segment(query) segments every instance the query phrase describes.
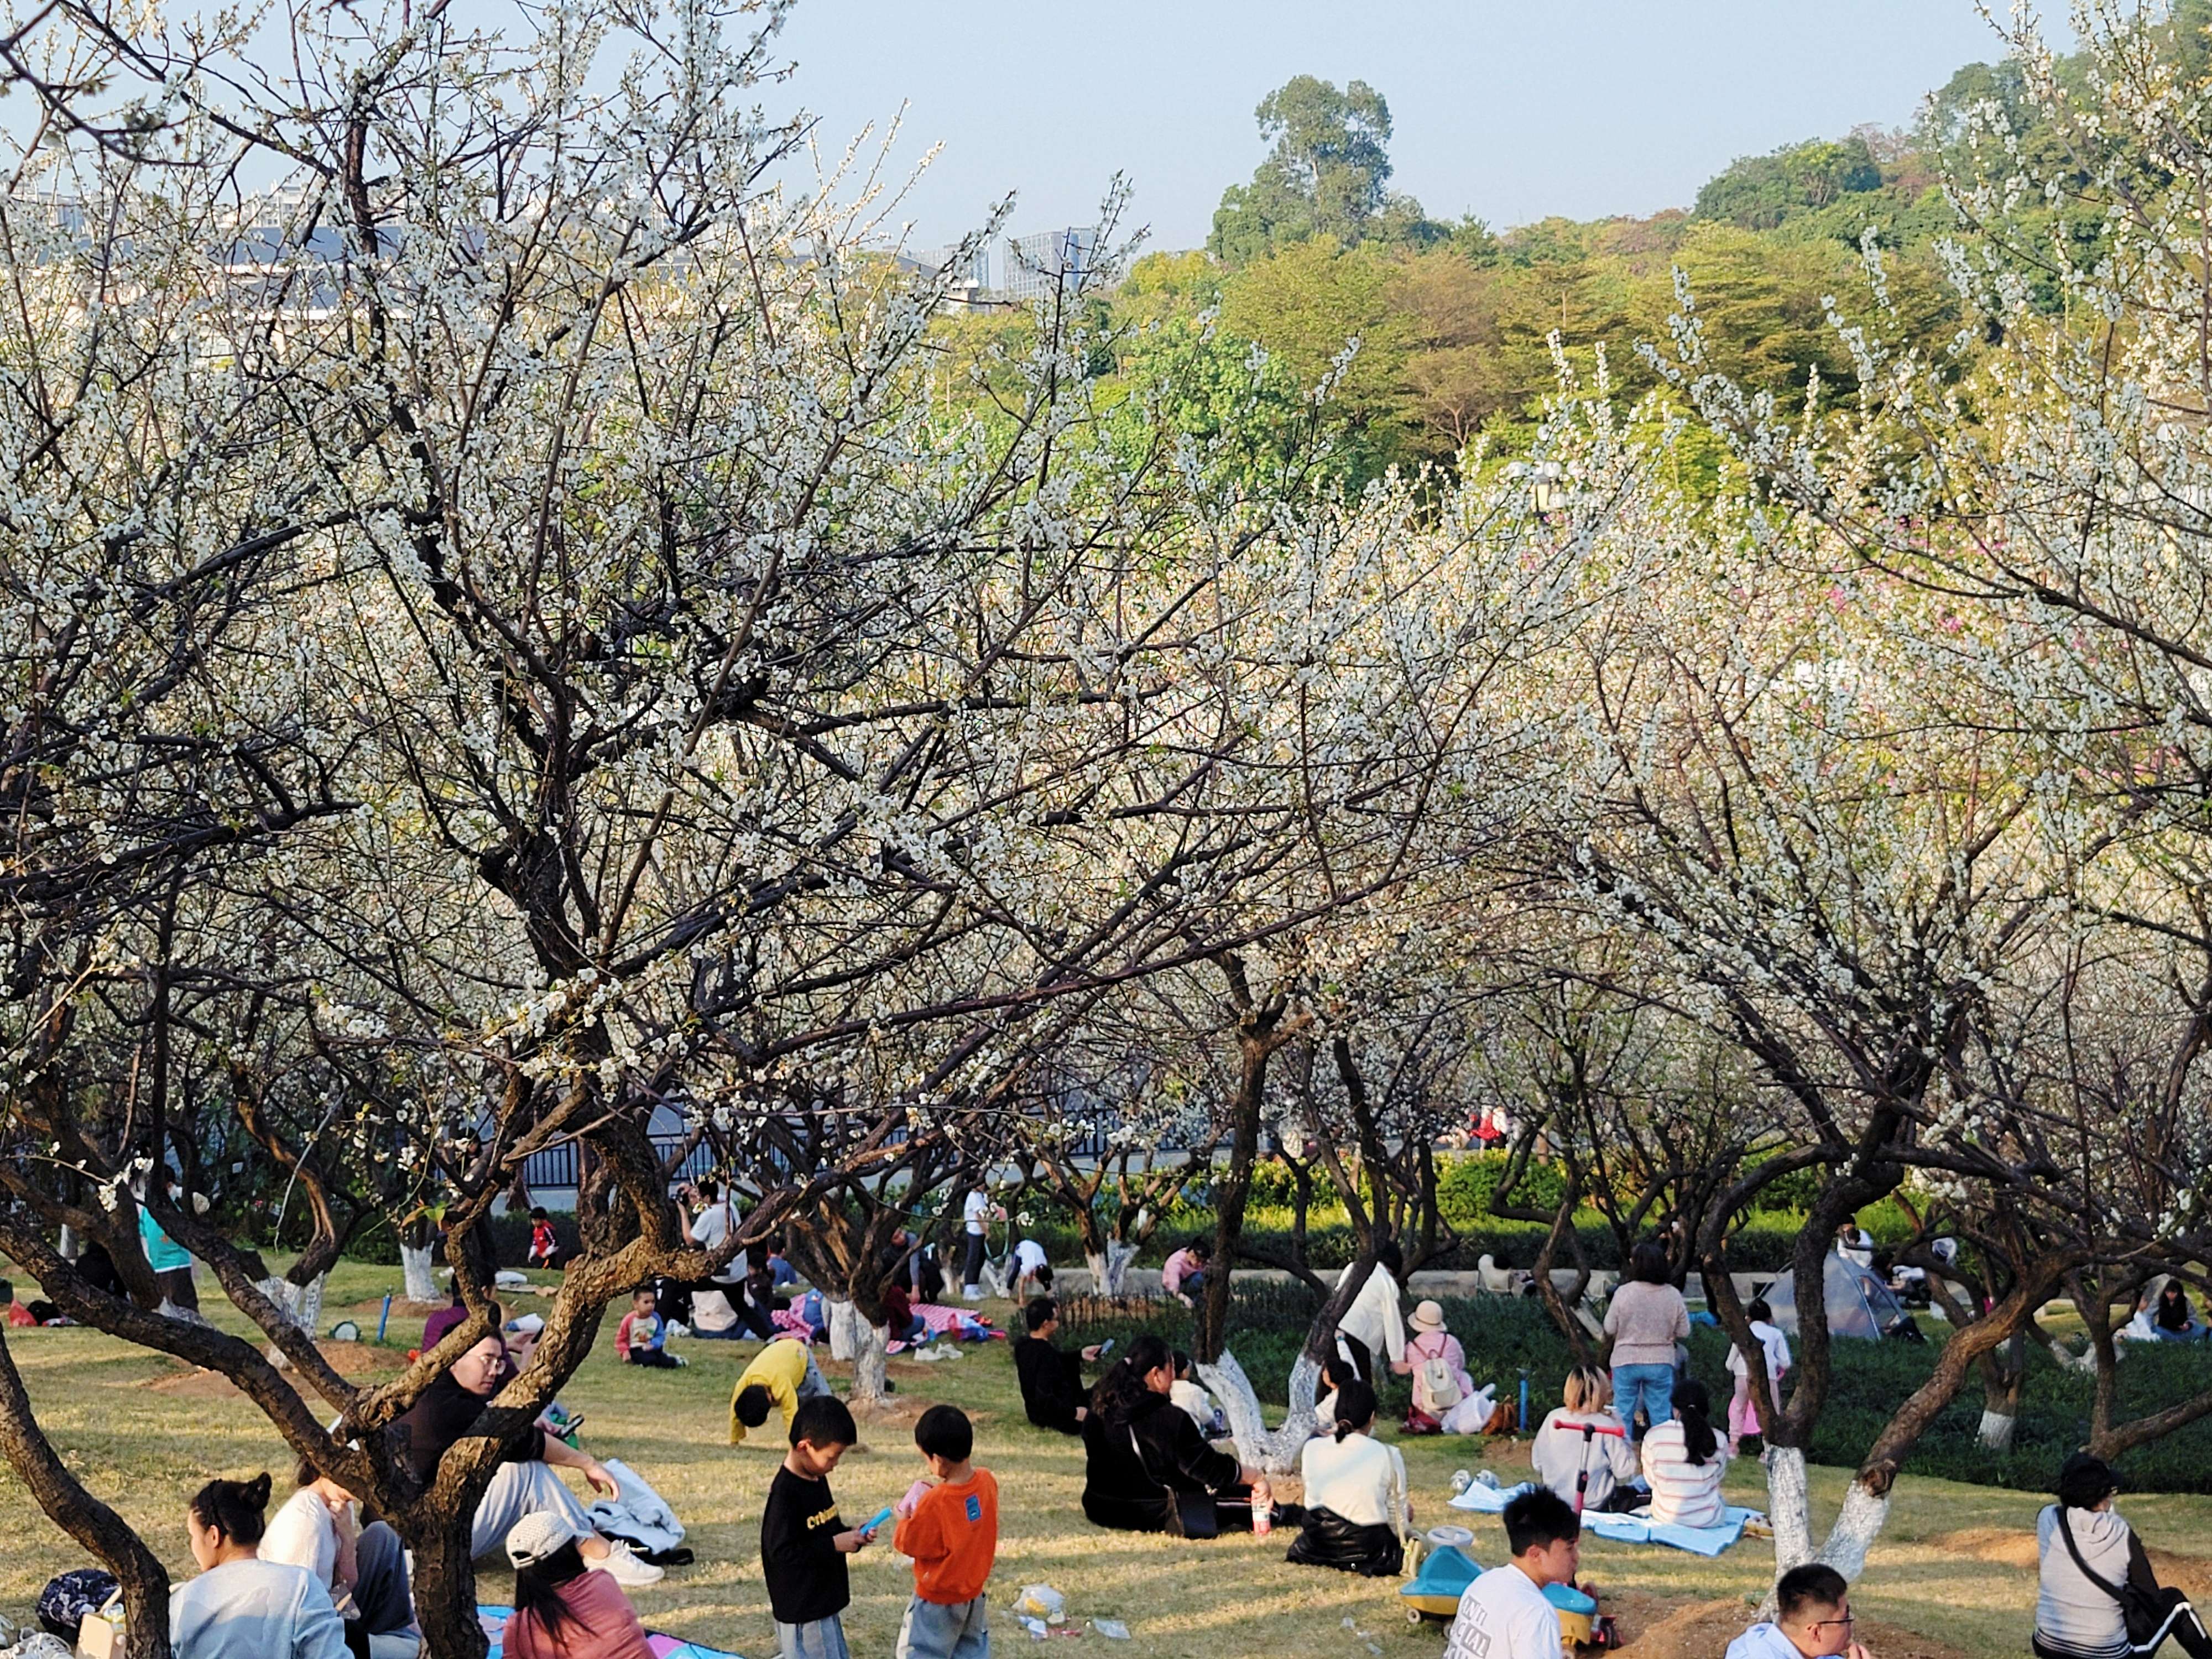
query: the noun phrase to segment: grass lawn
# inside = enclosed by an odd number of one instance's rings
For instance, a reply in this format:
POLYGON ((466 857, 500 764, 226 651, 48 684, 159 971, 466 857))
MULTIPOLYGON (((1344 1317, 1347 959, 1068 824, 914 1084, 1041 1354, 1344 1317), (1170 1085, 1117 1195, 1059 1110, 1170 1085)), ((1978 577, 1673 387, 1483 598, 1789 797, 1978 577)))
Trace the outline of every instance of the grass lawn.
MULTIPOLYGON (((1000 1478, 1002 1539, 992 1595, 1002 1606, 1029 1583, 1048 1583, 1066 1593, 1072 1615, 1120 1618, 1135 1636, 1124 1651, 1194 1659, 1245 1659, 1246 1656, 1437 1655, 1440 1627, 1411 1628, 1400 1612, 1395 1584, 1287 1565, 1282 1540, 1230 1539, 1194 1545, 1096 1530, 1081 1519, 1079 1446, 1025 1423, 1006 1346, 994 1343, 937 1366, 892 1362, 903 1405, 950 1399, 977 1419, 979 1459, 1000 1478)), ((597 1455, 628 1461, 654 1483, 685 1521, 700 1560, 635 1597, 648 1624, 757 1658, 775 1650, 757 1559, 757 1515, 779 1450, 725 1444, 730 1383, 756 1345, 677 1342, 692 1363, 684 1372, 629 1371, 614 1362, 611 1311, 605 1334, 562 1400, 589 1414, 584 1443, 597 1455)), ((79 1476, 132 1521, 179 1575, 190 1573, 182 1504, 206 1477, 273 1469, 283 1491, 288 1455, 257 1411, 219 1382, 87 1330, 11 1332, 11 1346, 49 1432, 79 1476)), ((1881 1624, 1972 1656, 2022 1656, 2034 1597, 2033 1495, 1907 1477, 1856 1603, 1881 1624)), ((1677 1604, 1758 1595, 1771 1573, 1767 1546, 1751 1540, 1717 1561, 1592 1540, 1583 1552, 1587 1576, 1624 1597, 1632 1638, 1677 1604)), ((1 1466, 0 1610, 21 1618, 50 1575, 84 1560, 1 1466)), ((1421 1524, 1469 1518, 1486 1565, 1502 1558, 1503 1532, 1493 1519, 1461 1516, 1443 1505, 1454 1468, 1490 1467, 1509 1478, 1526 1460, 1516 1446, 1429 1438, 1405 1444, 1421 1524)), ((896 1498, 920 1471, 907 1419, 870 1424, 833 1482, 847 1518, 856 1521, 896 1498)), ((2212 1583, 2212 1498, 2161 1494, 2129 1499, 2127 1511, 2148 1540, 2184 1554, 2166 1562, 2195 1591, 2212 1583)), ((885 1546, 857 1558, 847 1628, 858 1655, 889 1655, 911 1577, 885 1546)), ((325 1322, 351 1310, 368 1332, 398 1270, 347 1264, 333 1278, 325 1322)), ((1843 1471, 1814 1471, 1821 1525, 1841 1494, 1843 1471)), ((1761 1504, 1759 1470, 1747 1464, 1728 1483, 1735 1502, 1761 1504)), ((420 1321, 393 1321, 391 1353, 362 1357, 395 1362, 420 1333, 420 1321)), ((483 1600, 505 1599, 509 1575, 488 1565, 481 1578, 483 1600)), ((1704 1638, 1672 1650, 1656 1634, 1631 1650, 1705 1651, 1704 1638)), ((1019 1634, 1002 1616, 1000 1641, 1019 1634)))

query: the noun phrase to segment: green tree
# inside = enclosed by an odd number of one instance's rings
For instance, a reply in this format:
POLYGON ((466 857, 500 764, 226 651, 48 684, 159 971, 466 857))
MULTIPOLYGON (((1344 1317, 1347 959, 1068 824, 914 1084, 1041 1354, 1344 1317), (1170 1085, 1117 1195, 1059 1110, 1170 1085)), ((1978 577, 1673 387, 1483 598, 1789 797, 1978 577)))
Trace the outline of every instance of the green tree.
POLYGON ((1299 76, 1269 94, 1255 112, 1261 136, 1273 145, 1248 185, 1230 186, 1217 210, 1207 249, 1231 265, 1246 264, 1289 244, 1325 235, 1350 248, 1371 239, 1425 241, 1450 234, 1424 218, 1418 203, 1389 191, 1391 119, 1387 101, 1381 93, 1356 79, 1342 88, 1312 76, 1299 76))
POLYGON ((1768 155, 1740 159, 1700 189, 1695 205, 1696 217, 1726 222, 1750 230, 1770 230, 1802 214, 1829 207, 1846 195, 1876 191, 1882 184, 1881 171, 1864 138, 1856 136, 1840 141, 1814 141, 1783 148, 1768 155))

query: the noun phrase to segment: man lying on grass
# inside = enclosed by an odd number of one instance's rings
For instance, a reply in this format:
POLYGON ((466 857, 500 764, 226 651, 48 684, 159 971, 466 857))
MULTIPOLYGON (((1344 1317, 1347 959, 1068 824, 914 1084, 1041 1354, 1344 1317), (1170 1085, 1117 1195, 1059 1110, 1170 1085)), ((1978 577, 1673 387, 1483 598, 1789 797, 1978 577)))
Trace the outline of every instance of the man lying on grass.
POLYGON ((1855 1639, 1845 1578, 1834 1569, 1817 1563, 1796 1566, 1783 1575, 1776 1586, 1777 1620, 1753 1625, 1730 1644, 1725 1659, 1872 1659, 1867 1650, 1855 1639))

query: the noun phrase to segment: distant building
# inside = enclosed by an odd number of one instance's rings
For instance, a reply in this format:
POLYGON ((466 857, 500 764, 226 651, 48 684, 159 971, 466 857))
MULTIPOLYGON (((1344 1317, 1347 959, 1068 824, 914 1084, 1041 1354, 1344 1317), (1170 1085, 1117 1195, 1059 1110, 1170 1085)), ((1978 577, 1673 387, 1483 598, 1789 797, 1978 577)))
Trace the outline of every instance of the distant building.
POLYGON ((1101 252, 1097 228, 1081 226, 1041 233, 1007 240, 1003 289, 1010 298, 1023 302, 1047 297, 1093 276, 1101 252))
POLYGON ((921 251, 911 256, 915 265, 929 272, 945 272, 953 288, 988 292, 992 289, 991 246, 987 241, 977 246, 964 255, 959 245, 921 251))

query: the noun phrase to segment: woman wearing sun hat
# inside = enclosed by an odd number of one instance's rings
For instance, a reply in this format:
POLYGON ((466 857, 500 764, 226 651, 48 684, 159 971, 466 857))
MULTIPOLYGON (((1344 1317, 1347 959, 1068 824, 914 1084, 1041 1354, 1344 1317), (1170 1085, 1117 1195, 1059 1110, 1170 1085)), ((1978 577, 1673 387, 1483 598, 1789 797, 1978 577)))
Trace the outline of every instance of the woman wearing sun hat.
POLYGON ((1474 1397, 1475 1390, 1467 1368, 1462 1344, 1448 1330, 1441 1305, 1432 1298, 1421 1301, 1408 1322, 1410 1333, 1405 1355, 1412 1375, 1415 1409, 1443 1424, 1454 1411, 1474 1397))
POLYGON ((580 1536, 568 1521, 557 1511, 541 1510, 525 1515, 507 1533, 505 1549, 516 1571, 516 1611, 507 1622, 502 1640, 506 1659, 654 1659, 647 1634, 620 1584, 610 1574, 588 1569, 579 1550, 580 1536))

